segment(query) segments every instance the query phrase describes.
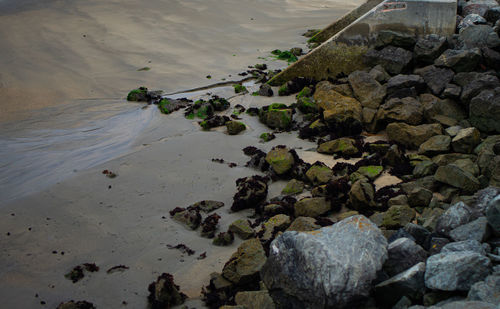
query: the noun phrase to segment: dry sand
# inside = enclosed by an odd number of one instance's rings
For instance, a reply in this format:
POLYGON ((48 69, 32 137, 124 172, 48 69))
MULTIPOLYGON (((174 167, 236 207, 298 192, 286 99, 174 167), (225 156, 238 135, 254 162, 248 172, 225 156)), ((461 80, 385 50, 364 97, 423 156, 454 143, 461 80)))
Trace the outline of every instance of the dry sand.
MULTIPOLYGON (((297 149, 300 155, 306 157, 313 144, 296 138, 296 133, 283 133, 270 143, 258 144, 259 134, 269 131, 254 118, 242 116, 249 129, 237 136, 229 136, 221 132, 202 132, 197 124, 185 119, 180 112, 167 116, 160 114, 153 105, 143 109, 141 104, 127 103, 120 99, 129 90, 139 85, 170 91, 195 87, 229 77, 262 60, 274 48, 290 48, 306 41, 299 35, 307 29, 324 26, 362 1, 345 4, 340 1, 103 1, 48 1, 42 5, 4 11, 0 18, 0 98, 0 116, 4 123, 0 125, 0 185, 22 179, 11 188, 21 188, 16 194, 0 200, 0 296, 3 308, 55 308, 59 302, 72 299, 92 301, 98 308, 146 308, 147 284, 163 272, 172 273, 183 291, 191 297, 192 306, 199 307, 200 288, 208 282, 210 272, 219 271, 238 245, 239 240, 227 248, 213 247, 210 241, 172 221, 167 214, 169 210, 205 199, 222 200, 227 206, 217 212, 222 216, 220 229, 225 230, 234 219, 250 214, 246 212, 234 214, 228 212, 235 189, 235 179, 257 173, 242 166, 247 159, 240 150, 245 146, 256 145, 265 150, 282 143, 297 149), (73 267, 84 262, 96 262, 102 269, 73 284, 62 276, 73 267), (186 256, 165 246, 185 243, 197 252, 194 256, 186 256), (121 263, 131 268, 123 273, 106 274, 105 270, 121 263), (235 168, 212 162, 212 157, 238 163, 235 168), (106 168, 118 174, 117 178, 109 179, 100 172, 106 168), (206 260, 195 259, 202 252, 208 253, 206 260), (141 72, 136 70, 147 65, 151 71, 141 72), (208 73, 214 77, 209 82, 205 77, 208 73), (44 189, 34 194, 30 188, 44 189)), ((260 106, 275 102, 277 98, 238 96, 231 99, 231 105, 260 106)), ((277 195, 285 183, 277 182, 271 188, 270 197, 277 195)), ((294 97, 278 98, 282 103, 291 103, 294 97)), ((218 89, 227 95, 231 89, 218 89)))

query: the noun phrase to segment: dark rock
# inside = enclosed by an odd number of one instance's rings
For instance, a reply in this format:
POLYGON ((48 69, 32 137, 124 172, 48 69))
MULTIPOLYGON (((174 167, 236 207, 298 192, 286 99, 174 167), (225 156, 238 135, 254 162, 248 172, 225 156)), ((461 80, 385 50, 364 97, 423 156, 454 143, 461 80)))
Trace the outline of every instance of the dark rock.
POLYGON ((369 73, 374 79, 380 83, 383 83, 387 81, 390 77, 390 76, 381 65, 377 65, 371 69, 369 73))
POLYGON ((439 218, 436 225, 436 232, 442 235, 449 236, 449 232, 454 229, 471 221, 474 217, 474 210, 472 209, 462 202, 460 202, 453 205, 444 212, 439 218))
POLYGON ((404 145, 410 148, 417 149, 420 145, 431 137, 435 135, 439 135, 442 133, 442 129, 441 125, 437 124, 427 124, 416 126, 409 125, 404 123, 391 123, 387 126, 386 131, 390 140, 395 141, 404 145))
POLYGON ((450 164, 445 166, 441 166, 438 168, 434 177, 439 181, 463 190, 469 193, 473 193, 480 189, 481 185, 477 178, 470 173, 464 170, 458 166, 454 164, 450 164))
POLYGON ((198 209, 193 209, 195 208, 189 209, 177 208, 170 212, 170 213, 173 219, 183 224, 187 227, 193 230, 197 229, 201 222, 201 216, 198 209))
POLYGON ((408 202, 410 206, 415 207, 427 207, 432 199, 433 195, 432 191, 428 190, 424 188, 414 188, 408 195, 408 202))
POLYGON ((390 45, 403 48, 410 50, 412 49, 416 42, 415 36, 409 34, 388 30, 383 30, 378 33, 375 45, 376 48, 382 48, 386 46, 390 45))
POLYGON ((500 40, 497 35, 493 30, 493 28, 487 25, 473 25, 468 27, 467 27, 460 32, 458 40, 459 42, 459 46, 463 49, 468 49, 485 47, 494 48, 498 47, 500 44, 500 40))
POLYGON ((274 93, 270 85, 265 83, 266 84, 262 84, 259 89, 259 95, 262 96, 272 97, 274 93))
POLYGON ((423 161, 416 164, 414 169, 413 171, 413 175, 417 178, 426 177, 424 176, 434 175, 434 174, 438 167, 434 162, 430 161, 423 161))
POLYGON ((483 17, 477 14, 470 14, 464 17, 459 23, 457 27, 459 34, 461 30, 467 28, 467 27, 482 24, 486 24, 487 22, 487 20, 483 17))
POLYGON ((472 251, 483 255, 487 255, 484 248, 481 244, 481 243, 476 240, 465 240, 463 241, 454 242, 446 244, 442 249, 441 252, 445 253, 446 252, 453 252, 468 251, 472 251))
POLYGON ((262 108, 259 113, 259 118, 262 123, 266 124, 269 128, 275 129, 286 130, 290 128, 292 124, 293 115, 293 111, 284 104, 275 103, 269 106, 262 108))
POLYGON ((426 89, 426 85, 424 79, 419 75, 408 75, 398 74, 388 80, 387 85, 387 94, 389 95, 393 94, 397 90, 404 88, 410 88, 414 87, 417 92, 421 92, 426 89))
POLYGON ((493 23, 494 23, 499 20, 500 20, 500 6, 496 6, 494 7, 490 7, 486 12, 485 16, 484 16, 488 22, 493 23))
POLYGON ((406 205, 401 206, 391 206, 384 214, 383 220, 381 226, 382 226, 388 229, 396 229, 404 226, 410 222, 414 219, 416 214, 415 210, 406 205))
POLYGON ((429 255, 434 255, 440 253, 442 249, 443 248, 448 244, 451 242, 446 238, 436 237, 431 237, 427 246, 425 247, 428 248, 429 255))
POLYGON ((295 216, 297 217, 301 216, 310 217, 317 217, 327 212, 331 209, 331 205, 329 201, 322 197, 318 197, 316 198, 305 198, 295 203, 294 207, 295 211, 295 216))
POLYGON ((455 74, 452 70, 445 68, 438 68, 433 65, 428 66, 414 71, 415 73, 421 76, 433 94, 438 95, 445 89, 447 84, 448 84, 452 81, 455 74))
POLYGON ((233 203, 231 209, 233 211, 238 211, 247 208, 253 208, 257 207, 260 203, 264 201, 267 195, 268 188, 267 183, 268 179, 264 177, 256 175, 251 177, 241 178, 236 181, 237 188, 238 192, 234 195, 233 199, 233 203))
POLYGON ((468 103, 471 99, 479 94, 484 90, 491 90, 500 87, 500 80, 496 76, 488 74, 477 74, 474 79, 465 85, 464 84, 463 90, 461 96, 461 100, 468 103))
POLYGON ((225 123, 225 124, 227 128, 227 131, 229 135, 236 135, 245 130, 246 128, 245 124, 242 123, 238 121, 229 121, 225 123))
POLYGON ((319 153, 332 154, 340 154, 344 156, 352 156, 357 154, 361 151, 355 146, 356 142, 354 139, 348 138, 340 138, 320 144, 317 150, 319 153))
POLYGON ((423 113, 424 111, 421 103, 417 99, 410 97, 399 99, 395 98, 388 100, 385 104, 381 105, 376 115, 376 120, 379 125, 386 123, 398 121, 407 123, 413 125, 417 125, 421 123, 423 118, 423 113))
POLYGON ((440 56, 435 60, 434 64, 439 67, 447 67, 452 69, 456 72, 472 71, 476 68, 481 60, 481 51, 477 48, 467 50, 456 50, 448 49, 440 56))
POLYGON ((475 240, 479 242, 485 241, 490 235, 490 231, 486 217, 481 217, 471 222, 460 226, 452 230, 451 230, 449 234, 454 241, 475 240))
POLYGON ((384 271, 390 276, 394 276, 404 271, 421 262, 426 262, 427 254, 423 248, 415 243, 413 240, 406 238, 400 238, 395 241, 389 244, 388 249, 388 258, 385 263, 383 267, 384 271))
POLYGON ((152 309, 159 309, 168 308, 179 305, 183 304, 187 296, 179 291, 179 286, 175 284, 173 276, 167 273, 164 273, 158 277, 156 281, 151 283, 148 287, 149 294, 148 299, 149 304, 152 309))
POLYGON ((333 172, 329 167, 324 164, 320 162, 317 162, 314 164, 307 170, 306 175, 307 179, 314 185, 318 185, 327 183, 333 176, 333 172))
POLYGON ((476 128, 472 127, 460 130, 451 142, 454 151, 460 153, 471 153, 477 145, 481 142, 480 133, 476 128))
POLYGON ((487 66, 499 72, 500 68, 500 53, 492 49, 487 47, 483 47, 482 49, 481 47, 481 53, 482 51, 484 61, 486 65, 487 66))
POLYGON ((202 237, 213 238, 218 227, 218 222, 221 217, 215 213, 205 218, 205 219, 201 224, 202 229, 201 231, 201 235, 202 237))
POLYGON ((468 293, 467 300, 477 301, 481 301, 489 303, 496 305, 500 304, 500 275, 491 275, 486 277, 484 281, 476 282, 471 288, 468 293))
POLYGON ((214 115, 207 118, 198 124, 205 130, 209 130, 212 128, 219 127, 225 125, 229 120, 230 122, 230 118, 226 116, 214 115))
POLYGON ((59 304, 56 309, 96 309, 96 308, 92 303, 85 301, 74 301, 72 300, 67 302, 61 303, 59 304))
POLYGON ((465 3, 462 9, 462 14, 465 16, 471 14, 477 14, 481 16, 485 16, 489 8, 492 8, 498 6, 498 2, 494 0, 470 0, 465 3))
POLYGON ((403 296, 407 297, 414 301, 419 301, 425 291, 425 281, 424 283, 425 266, 425 262, 420 262, 412 267, 381 283, 375 286, 374 291, 377 302, 389 307, 392 306, 403 296))
POLYGON ((491 186, 477 192, 474 196, 474 200, 470 206, 484 215, 489 207, 489 203, 499 195, 500 195, 500 188, 498 187, 491 186))
POLYGON ((379 64, 389 73, 394 75, 403 72, 407 68, 411 61, 413 56, 412 53, 402 48, 392 46, 388 46, 380 50, 372 49, 367 52, 365 56, 365 60, 366 64, 372 67, 379 64))
POLYGON ((473 125, 482 131, 491 132, 495 132, 500 133, 500 123, 498 120, 500 116, 500 87, 498 87, 493 90, 485 90, 471 100, 470 107, 470 120, 473 125))
POLYGON ((496 233, 500 233, 500 195, 499 195, 489 202, 486 212, 487 220, 489 224, 496 233))
POLYGON ((386 248, 387 244, 386 240, 379 229, 364 216, 352 216, 332 226, 323 228, 313 234, 292 232, 286 232, 275 240, 271 245, 269 257, 261 272, 262 278, 278 307, 285 308, 322 308, 326 307, 343 308, 353 308, 361 305, 368 296, 371 285, 387 256, 386 248))
POLYGON ((217 234, 213 240, 213 245, 220 246, 227 246, 232 244, 234 240, 234 234, 231 232, 222 232, 218 234, 217 234))
POLYGON ((459 98, 460 95, 462 90, 460 86, 450 83, 448 84, 447 84, 442 92, 442 96, 445 98, 455 99, 459 98))
POLYGON ((224 266, 222 273, 224 278, 237 285, 244 285, 259 279, 258 278, 262 267, 266 261, 265 253, 260 241, 254 238, 244 241, 233 254, 228 262, 224 266))
POLYGON ((414 50, 414 56, 416 61, 422 63, 430 64, 434 63, 434 60, 439 56, 446 50, 447 46, 447 42, 446 37, 441 37, 435 34, 431 34, 417 40, 414 50))
POLYGON ((450 148, 451 141, 451 137, 444 135, 437 135, 432 137, 420 145, 418 152, 420 154, 428 156, 433 156, 442 153, 449 152, 450 148))
POLYGON ((359 180, 353 184, 349 193, 349 200, 351 207, 355 210, 361 210, 374 207, 375 205, 374 198, 375 192, 373 186, 369 183, 365 181, 359 180))
POLYGON ((420 225, 415 224, 413 223, 409 223, 404 226, 404 230, 410 234, 415 240, 415 241, 418 245, 423 246, 426 240, 429 236, 431 233, 426 229, 420 225))
POLYGON ((463 300, 465 301, 454 301, 443 305, 443 306, 435 308, 436 309, 496 309, 495 305, 490 304, 490 303, 475 301, 467 301, 463 300))
POLYGON ((359 101, 363 107, 376 108, 380 105, 384 98, 386 94, 386 88, 378 83, 369 73, 362 71, 355 71, 349 75, 348 79, 351 86, 353 90, 355 96, 359 101))
POLYGON ((295 163, 294 157, 288 148, 284 147, 275 147, 266 155, 266 161, 271 167, 276 174, 281 175, 288 173, 292 168, 295 163))
POLYGON ((447 252, 434 255, 428 258, 426 267, 425 278, 425 283, 427 288, 448 291, 468 291, 474 283, 484 280, 490 271, 491 263, 489 259, 482 255, 471 251, 463 251, 461 252, 447 252))
POLYGON ((219 201, 208 200, 204 200, 195 203, 188 207, 188 209, 199 209, 205 213, 209 213, 224 206, 224 203, 219 201))

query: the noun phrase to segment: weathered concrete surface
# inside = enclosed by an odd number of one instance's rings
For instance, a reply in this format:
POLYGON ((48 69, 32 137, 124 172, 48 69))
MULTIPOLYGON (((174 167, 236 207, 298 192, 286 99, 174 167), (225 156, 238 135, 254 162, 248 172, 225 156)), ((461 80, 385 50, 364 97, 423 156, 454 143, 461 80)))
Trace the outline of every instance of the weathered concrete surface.
POLYGON ((323 43, 345 28, 379 4, 384 0, 367 0, 366 2, 357 8, 351 11, 339 19, 335 21, 326 27, 311 38, 310 37, 309 42, 323 43))
POLYGON ((336 76, 341 73, 347 74, 365 68, 362 59, 370 44, 375 40, 378 33, 383 30, 390 30, 417 36, 433 33, 441 35, 450 35, 454 33, 456 24, 456 16, 457 4, 455 0, 413 0, 390 2, 386 0, 381 3, 328 40, 304 57, 270 80, 270 85, 280 85, 297 76, 309 77, 320 80, 336 76))

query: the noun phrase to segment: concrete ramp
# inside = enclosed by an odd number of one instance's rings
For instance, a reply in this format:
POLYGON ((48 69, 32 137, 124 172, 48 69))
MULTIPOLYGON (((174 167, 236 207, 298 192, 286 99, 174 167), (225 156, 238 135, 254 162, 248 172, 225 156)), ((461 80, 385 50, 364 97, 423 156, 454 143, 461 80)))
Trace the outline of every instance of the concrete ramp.
POLYGON ((278 86, 295 77, 301 76, 313 78, 319 80, 337 76, 341 73, 347 74, 365 68, 363 61, 363 56, 376 38, 378 33, 383 30, 391 30, 416 36, 416 37, 432 33, 447 36, 455 33, 457 4, 456 0, 417 0, 395 1, 385 0, 339 32, 268 82, 272 85, 278 86))

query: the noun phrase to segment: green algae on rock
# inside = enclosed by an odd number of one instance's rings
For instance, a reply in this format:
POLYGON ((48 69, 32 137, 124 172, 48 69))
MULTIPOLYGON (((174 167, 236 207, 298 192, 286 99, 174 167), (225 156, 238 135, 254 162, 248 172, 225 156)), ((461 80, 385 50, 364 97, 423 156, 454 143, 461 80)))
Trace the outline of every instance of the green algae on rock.
POLYGON ((267 163, 269 163, 272 168, 276 174, 281 175, 285 174, 291 170, 295 162, 293 155, 290 152, 288 148, 284 147, 275 147, 267 154, 265 159, 267 163))
POLYGON ((147 95, 148 89, 145 87, 140 87, 138 88, 133 90, 128 93, 127 97, 127 101, 133 101, 137 102, 142 101, 147 101, 147 95))
POLYGON ((233 85, 235 92, 236 93, 244 93, 248 92, 246 87, 240 84, 237 84, 233 85))
POLYGON ((236 135, 245 130, 246 128, 245 124, 241 123, 243 122, 233 121, 229 121, 227 122, 226 123, 227 131, 229 135, 236 135))

